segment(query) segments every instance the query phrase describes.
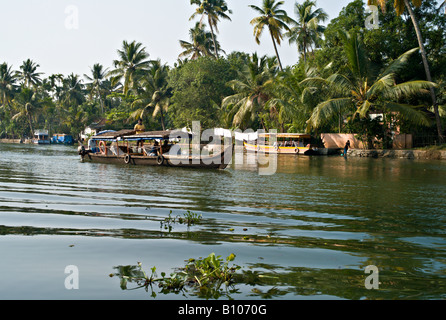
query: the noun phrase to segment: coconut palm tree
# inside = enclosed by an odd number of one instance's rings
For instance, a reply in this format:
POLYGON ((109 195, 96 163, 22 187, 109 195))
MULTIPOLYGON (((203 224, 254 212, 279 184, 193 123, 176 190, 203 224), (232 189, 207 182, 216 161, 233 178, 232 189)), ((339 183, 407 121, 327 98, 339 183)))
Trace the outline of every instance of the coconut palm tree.
POLYGON ((85 78, 91 82, 87 85, 92 89, 90 90, 95 91, 95 92, 100 102, 101 108, 101 112, 103 115, 104 111, 104 105, 101 92, 103 82, 106 78, 108 71, 108 69, 104 69, 104 67, 100 64, 94 64, 92 68, 90 68, 91 72, 91 77, 85 74, 84 75, 85 78))
MULTIPOLYGON (((407 8, 407 12, 408 11, 415 29, 420 51, 422 58, 423 64, 425 71, 427 81, 432 82, 432 78, 423 39, 419 23, 411 6, 410 2, 416 7, 420 7, 423 0, 394 0, 394 7, 397 15, 400 16, 407 8)), ((444 142, 443 130, 439 113, 437 100, 435 91, 433 87, 430 88, 430 93, 433 105, 434 112, 436 120, 437 130, 438 136, 441 143, 444 142)), ((386 9, 386 0, 368 0, 368 5, 379 5, 382 9, 384 13, 386 9)))
POLYGON ((52 75, 48 77, 49 82, 50 82, 53 94, 55 99, 58 101, 60 100, 62 89, 63 84, 63 80, 64 78, 62 74, 52 74, 52 75))
POLYGON ((16 80, 16 76, 7 63, 2 63, 4 64, 0 64, 0 106, 2 107, 9 106, 14 93, 16 80))
POLYGON ((37 73, 37 68, 40 67, 39 65, 34 62, 30 59, 26 59, 20 67, 21 71, 17 71, 17 79, 22 80, 24 85, 29 88, 32 86, 35 86, 41 83, 40 75, 43 73, 37 73))
POLYGON ((289 130, 289 132, 302 132, 306 130, 307 122, 314 108, 320 101, 320 96, 311 94, 311 88, 308 88, 301 84, 303 79, 316 76, 316 69, 306 66, 294 67, 288 72, 283 73, 274 80, 273 91, 272 97, 265 105, 267 109, 276 110, 278 123, 284 133, 289 130))
POLYGON ((284 1, 267 0, 263 0, 262 8, 254 5, 249 6, 261 15, 253 19, 249 22, 254 26, 254 34, 257 44, 260 44, 260 38, 265 28, 268 28, 273 44, 279 66, 282 71, 283 69, 277 49, 276 41, 280 45, 283 38, 282 31, 284 29, 288 31, 290 30, 287 24, 293 20, 287 16, 286 11, 279 9, 284 3, 284 1))
POLYGON ((270 87, 277 72, 277 65, 276 58, 272 59, 265 56, 259 58, 257 54, 253 54, 248 61, 238 73, 238 79, 228 82, 228 85, 234 90, 235 94, 227 97, 222 100, 222 108, 227 110, 225 122, 233 127, 245 129, 259 119, 259 116, 264 109, 265 105, 270 98, 270 87))
POLYGON ((293 24, 295 24, 286 35, 289 37, 289 43, 293 42, 297 44, 299 52, 303 54, 304 62, 306 62, 308 50, 311 50, 312 46, 318 47, 324 31, 325 31, 325 27, 324 27, 318 23, 323 22, 328 18, 328 14, 324 10, 320 8, 313 10, 316 5, 316 1, 310 0, 306 0, 301 4, 295 2, 295 13, 297 18, 293 24))
POLYGON ((130 88, 133 88, 137 84, 138 78, 140 78, 142 73, 148 69, 150 65, 150 61, 148 60, 149 54, 145 50, 141 43, 134 41, 130 43, 123 40, 122 49, 117 51, 118 52, 119 60, 114 60, 114 70, 110 71, 109 75, 112 76, 113 83, 115 83, 122 79, 124 80, 123 87, 123 94, 128 95, 130 88))
POLYGON ((141 87, 138 93, 139 98, 132 103, 133 107, 139 107, 132 113, 131 118, 136 119, 142 119, 147 111, 148 109, 153 109, 152 114, 153 119, 159 114, 160 114, 162 129, 166 130, 165 121, 165 115, 168 110, 170 103, 170 99, 172 95, 172 91, 168 84, 169 67, 165 64, 163 65, 160 60, 152 61, 152 65, 147 74, 141 81, 141 87))
POLYGON ((50 99, 45 100, 41 99, 37 92, 27 87, 23 86, 21 90, 14 98, 13 102, 13 106, 17 113, 10 119, 15 120, 24 117, 28 120, 30 130, 30 134, 31 138, 34 134, 33 125, 33 120, 37 119, 44 106, 51 103, 50 99))
POLYGON ((219 58, 218 51, 218 45, 215 38, 215 34, 214 29, 218 34, 218 27, 217 25, 221 18, 231 20, 228 14, 232 14, 232 11, 229 9, 225 0, 191 0, 190 3, 192 5, 197 5, 196 11, 194 12, 190 18, 190 20, 194 19, 197 15, 201 15, 200 25, 206 15, 207 16, 209 25, 211 30, 212 40, 213 40, 215 57, 219 58))
POLYGON ((381 112, 396 113, 403 117, 409 122, 419 125, 429 125, 429 121, 423 112, 419 111, 417 107, 402 103, 401 101, 415 95, 421 95, 436 84, 426 81, 410 81, 397 84, 396 79, 398 72, 406 65, 411 54, 415 52, 417 48, 410 50, 391 63, 383 72, 377 73, 368 58, 359 35, 346 33, 342 35, 344 42, 344 49, 347 59, 348 74, 336 73, 324 78, 313 77, 305 79, 301 84, 318 89, 317 93, 326 97, 314 110, 308 122, 309 128, 317 128, 335 117, 341 118, 342 114, 347 113, 353 118, 357 116, 368 118, 371 112, 383 113, 381 112))
POLYGON ((72 107, 76 107, 80 105, 85 102, 84 87, 81 80, 79 76, 72 73, 63 80, 63 86, 61 95, 61 99, 64 104, 66 108, 72 107))
MULTIPOLYGON (((197 22, 194 28, 190 29, 189 33, 191 42, 180 40, 180 45, 184 50, 179 56, 179 58, 189 58, 195 60, 201 56, 212 56, 215 51, 213 45, 213 41, 211 32, 205 31, 205 25, 197 22)), ((217 46, 219 47, 218 41, 216 41, 217 46)))

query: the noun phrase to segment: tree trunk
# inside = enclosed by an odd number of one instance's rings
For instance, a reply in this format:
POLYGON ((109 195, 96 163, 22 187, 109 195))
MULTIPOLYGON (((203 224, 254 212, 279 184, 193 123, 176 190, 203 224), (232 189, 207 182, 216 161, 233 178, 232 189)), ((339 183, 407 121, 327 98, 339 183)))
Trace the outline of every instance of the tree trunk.
POLYGON ((277 56, 279 66, 281 71, 283 71, 282 65, 280 59, 277 48, 274 38, 274 37, 271 30, 270 29, 270 33, 274 47, 275 52, 276 54, 276 58, 277 56))
POLYGON ((31 140, 34 136, 34 133, 32 123, 31 115, 29 113, 28 115, 28 121, 29 121, 31 136, 31 140))
POLYGON ((217 48, 215 38, 213 27, 210 17, 209 16, 208 21, 211 29, 211 33, 214 46, 214 50, 216 58, 218 59, 219 57, 217 48))
MULTIPOLYGON (((432 79, 430 71, 429 64, 427 59, 427 55, 425 50, 424 43, 419 24, 416 18, 415 14, 410 5, 409 0, 404 0, 405 5, 408 10, 414 26, 419 44, 423 63, 426 75, 427 81, 432 82, 432 79)), ((437 130, 439 140, 440 144, 444 142, 443 132, 440 118, 438 109, 438 105, 434 88, 430 88, 430 93, 433 104, 434 111, 436 120, 437 130)))
POLYGON ((341 124, 342 114, 340 110, 339 112, 339 117, 338 121, 339 133, 341 133, 341 124))
POLYGON ((163 131, 165 131, 165 129, 164 116, 162 107, 160 107, 161 125, 162 124, 163 131))
POLYGON ((101 107, 101 114, 102 116, 104 112, 104 108, 102 98, 100 93, 99 86, 97 87, 97 91, 101 107))

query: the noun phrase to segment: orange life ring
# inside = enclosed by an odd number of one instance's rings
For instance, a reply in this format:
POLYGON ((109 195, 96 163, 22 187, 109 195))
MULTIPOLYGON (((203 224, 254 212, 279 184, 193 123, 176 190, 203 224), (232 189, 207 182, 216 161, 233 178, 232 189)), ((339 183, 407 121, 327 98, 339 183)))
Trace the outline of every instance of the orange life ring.
POLYGON ((100 141, 99 144, 99 149, 101 153, 102 154, 106 154, 106 145, 105 141, 100 141), (103 146, 103 149, 100 147, 103 146))

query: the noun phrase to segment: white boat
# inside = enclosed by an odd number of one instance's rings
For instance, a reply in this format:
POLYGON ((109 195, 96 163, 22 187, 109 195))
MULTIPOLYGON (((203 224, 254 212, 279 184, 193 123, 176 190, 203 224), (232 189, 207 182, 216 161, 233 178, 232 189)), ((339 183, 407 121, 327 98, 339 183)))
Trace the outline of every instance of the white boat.
POLYGON ((38 145, 45 144, 50 144, 50 141, 49 134, 48 130, 37 130, 34 132, 33 143, 36 144, 40 144, 38 145))

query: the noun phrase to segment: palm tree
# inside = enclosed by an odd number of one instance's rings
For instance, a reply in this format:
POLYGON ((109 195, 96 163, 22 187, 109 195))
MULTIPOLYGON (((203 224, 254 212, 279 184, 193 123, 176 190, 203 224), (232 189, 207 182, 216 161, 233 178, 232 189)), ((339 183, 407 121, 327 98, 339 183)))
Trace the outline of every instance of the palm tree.
MULTIPOLYGON (((395 10, 397 15, 399 16, 407 9, 408 11, 415 29, 421 55, 425 71, 427 81, 432 82, 432 78, 423 39, 419 23, 411 6, 409 0, 395 0, 394 5, 395 10)), ((444 139, 442 126, 438 108, 438 104, 435 91, 433 87, 430 88, 430 93, 433 105, 434 112, 436 120, 437 130, 438 136, 440 143, 444 143, 444 139)), ((381 6, 384 13, 386 9, 386 0, 368 0, 368 5, 377 5, 381 6)), ((423 0, 411 0, 412 4, 416 7, 420 7, 423 0)))
POLYGON ((104 69, 102 65, 100 64, 94 64, 92 68, 90 68, 92 76, 91 77, 85 74, 84 75, 85 78, 89 81, 91 82, 88 84, 93 92, 94 90, 100 102, 101 108, 101 112, 103 115, 104 111, 104 104, 102 98, 101 90, 104 79, 105 80, 108 70, 109 69, 104 69))
POLYGON ((161 118, 161 124, 164 131, 166 129, 165 122, 165 114, 168 110, 170 103, 170 99, 172 95, 171 89, 168 85, 169 66, 161 64, 160 60, 152 61, 152 65, 147 74, 141 81, 141 87, 139 94, 139 98, 133 102, 133 107, 140 107, 132 113, 131 117, 134 119, 142 119, 148 109, 153 109, 152 116, 154 119, 159 113, 161 118))
POLYGON ((319 103, 318 96, 311 95, 311 88, 308 88, 300 83, 303 79, 312 77, 316 75, 316 69, 305 66, 299 66, 292 69, 288 72, 283 73, 275 79, 273 87, 273 97, 266 103, 266 107, 271 110, 275 109, 278 115, 277 120, 283 132, 301 132, 305 131, 307 125, 307 121, 311 115, 313 108, 319 103))
POLYGON ((84 86, 79 76, 74 74, 70 74, 67 78, 63 79, 63 85, 62 92, 61 96, 62 100, 66 107, 76 107, 80 105, 85 101, 84 90, 84 86))
POLYGON ((17 78, 23 81, 23 83, 26 87, 30 88, 31 86, 35 86, 41 83, 40 75, 43 73, 37 73, 37 67, 41 67, 28 58, 20 67, 21 71, 17 72, 17 78))
POLYGON ((272 59, 265 56, 260 58, 254 53, 243 67, 242 71, 238 71, 238 79, 230 81, 228 85, 234 90, 235 94, 227 97, 222 100, 222 108, 227 110, 227 119, 224 121, 229 125, 244 129, 258 120, 260 115, 264 109, 265 105, 270 98, 270 87, 277 72, 277 65, 276 58, 272 59))
POLYGON ((62 74, 52 74, 52 75, 48 77, 48 79, 51 85, 52 89, 53 93, 54 91, 54 96, 58 102, 60 99, 62 90, 63 82, 63 78, 64 78, 62 74))
POLYGON ((305 79, 302 83, 309 87, 318 88, 318 94, 325 91, 326 99, 317 105, 308 121, 309 128, 317 128, 321 126, 327 121, 338 115, 341 120, 342 113, 349 112, 353 118, 357 115, 367 119, 372 111, 379 113, 383 112, 397 113, 413 124, 422 125, 430 125, 426 116, 414 106, 402 103, 401 101, 415 95, 419 95, 436 85, 431 82, 425 81, 412 81, 396 84, 396 77, 401 68, 406 65, 411 54, 415 52, 417 48, 410 50, 391 63, 383 72, 377 74, 366 54, 359 35, 353 34, 344 34, 344 49, 347 59, 348 74, 336 73, 326 78, 313 77, 305 79))
POLYGON ((254 34, 257 44, 260 44, 260 38, 265 27, 267 27, 269 30, 280 69, 283 70, 279 55, 277 49, 276 42, 280 45, 283 38, 282 29, 289 31, 290 30, 287 23, 293 20, 287 16, 287 12, 278 8, 283 5, 284 1, 275 2, 277 1, 273 0, 263 0, 262 8, 254 5, 250 5, 251 8, 258 12, 261 16, 252 19, 250 23, 254 26, 254 34))
POLYGON ((6 63, 2 63, 4 64, 0 64, 0 99, 1 107, 9 106, 14 92, 16 79, 16 75, 12 72, 11 67, 6 63))
POLYGON ((115 70, 110 71, 109 75, 113 77, 111 82, 115 83, 121 79, 124 79, 123 90, 124 95, 128 94, 129 90, 135 86, 139 77, 141 77, 142 72, 146 71, 150 65, 150 61, 146 59, 150 56, 149 55, 142 46, 142 44, 134 41, 130 43, 123 41, 122 49, 117 51, 118 52, 119 60, 114 60, 114 64, 115 70))
MULTIPOLYGON (((191 42, 180 40, 180 45, 184 50, 179 56, 179 58, 189 58, 195 60, 201 56, 212 56, 212 51, 214 51, 212 35, 210 32, 205 32, 205 25, 197 22, 194 28, 190 29, 189 33, 191 42)), ((215 43, 219 46, 218 42, 215 43)))
POLYGON ((297 44, 299 52, 303 53, 304 61, 306 63, 307 55, 307 51, 311 50, 312 46, 318 47, 324 31, 326 29, 318 23, 325 21, 328 17, 324 10, 320 8, 313 10, 316 5, 316 1, 310 0, 306 0, 301 4, 295 2, 295 12, 297 19, 294 24, 294 25, 287 34, 290 43, 294 42, 297 44))
POLYGON ((225 0, 191 0, 190 3, 192 5, 194 4, 198 6, 195 11, 190 18, 190 20, 194 19, 197 15, 201 15, 200 25, 203 20, 205 15, 207 15, 209 25, 211 29, 212 41, 213 39, 215 57, 219 58, 218 51, 218 46, 215 37, 214 27, 218 34, 218 29, 217 25, 221 18, 231 20, 228 14, 232 14, 232 11, 228 7, 225 0))
POLYGON ((12 118, 12 121, 22 117, 26 117, 28 121, 31 135, 32 136, 34 135, 33 126, 33 119, 35 120, 38 116, 42 110, 45 105, 50 103, 49 99, 44 100, 40 99, 40 97, 37 92, 27 87, 22 87, 21 91, 16 95, 13 101, 13 105, 17 112, 12 118))

